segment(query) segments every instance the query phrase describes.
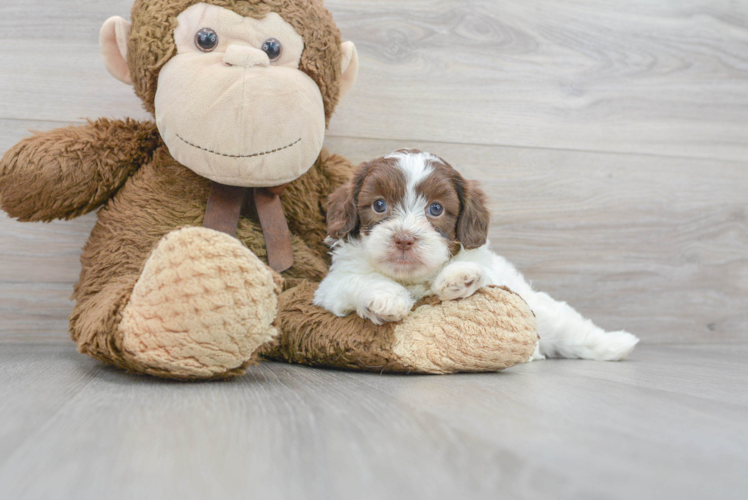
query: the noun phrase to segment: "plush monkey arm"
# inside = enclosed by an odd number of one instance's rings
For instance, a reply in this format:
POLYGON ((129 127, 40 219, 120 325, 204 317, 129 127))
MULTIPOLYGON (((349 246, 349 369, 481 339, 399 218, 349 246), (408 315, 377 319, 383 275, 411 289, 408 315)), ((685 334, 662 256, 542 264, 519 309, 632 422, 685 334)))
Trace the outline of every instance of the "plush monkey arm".
POLYGON ((106 202, 131 174, 149 159, 160 142, 155 123, 130 120, 116 120, 100 119, 81 126, 72 126, 37 134, 22 141, 7 152, 0 162, 0 207, 13 217, 23 221, 50 221, 54 219, 70 219, 94 210, 106 202))

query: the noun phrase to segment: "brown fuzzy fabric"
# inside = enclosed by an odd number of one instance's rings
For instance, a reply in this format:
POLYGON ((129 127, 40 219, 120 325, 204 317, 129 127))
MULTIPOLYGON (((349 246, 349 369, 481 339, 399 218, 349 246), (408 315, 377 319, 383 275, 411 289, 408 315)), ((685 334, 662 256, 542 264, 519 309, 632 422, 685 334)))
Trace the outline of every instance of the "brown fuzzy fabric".
POLYGON ((534 315, 524 301, 516 294, 503 287, 489 287, 466 299, 442 303, 434 296, 425 297, 415 305, 412 313, 402 322, 377 325, 354 314, 341 318, 311 303, 318 284, 305 282, 279 296, 277 326, 281 333, 279 338, 262 348, 260 354, 271 359, 322 367, 380 372, 437 374, 454 373, 461 371, 482 372, 499 371, 529 360, 533 354, 538 340, 534 315))
POLYGON ((149 161, 160 140, 158 131, 154 123, 129 120, 114 120, 100 119, 83 126, 72 126, 34 135, 23 140, 6 153, 0 163, 0 207, 11 216, 23 221, 50 221, 56 219, 70 219, 94 210, 106 202, 141 165, 149 161))
POLYGON ((322 94, 328 123, 338 102, 340 90, 341 62, 341 33, 321 0, 137 0, 132 9, 132 28, 128 48, 128 61, 136 93, 142 100, 147 111, 154 113, 154 101, 160 69, 177 53, 173 33, 176 26, 176 17, 187 8, 197 3, 206 3, 229 9, 244 17, 264 18, 269 12, 276 12, 287 22, 292 25, 305 41, 305 48, 301 58, 300 69, 316 82, 322 94))
POLYGON ((282 332, 279 338, 261 349, 261 355, 270 359, 323 367, 382 372, 395 372, 406 373, 412 370, 403 365, 392 351, 392 346, 395 342, 394 324, 390 323, 378 326, 354 314, 343 318, 337 318, 332 313, 311 304, 317 285, 312 283, 304 282, 280 295, 278 306, 279 315, 275 326, 282 332))

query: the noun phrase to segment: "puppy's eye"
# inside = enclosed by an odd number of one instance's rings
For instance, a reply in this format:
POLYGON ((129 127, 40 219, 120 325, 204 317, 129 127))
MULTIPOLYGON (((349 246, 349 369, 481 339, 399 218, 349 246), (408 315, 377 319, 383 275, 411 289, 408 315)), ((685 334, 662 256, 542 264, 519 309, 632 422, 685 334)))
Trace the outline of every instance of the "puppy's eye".
POLYGON ((430 215, 434 217, 438 217, 442 215, 444 211, 444 210, 443 206, 437 203, 434 203, 430 205, 429 210, 429 215, 430 215))
POLYGON ((212 52, 218 45, 218 37, 217 33, 213 30, 209 28, 203 28, 198 31, 195 37, 195 43, 198 49, 204 52, 212 52))
POLYGON ((268 56, 271 62, 275 61, 279 59, 282 53, 282 44, 278 40, 274 38, 270 38, 264 42, 261 48, 268 56))
POLYGON ((385 201, 380 199, 380 200, 375 201, 373 205, 372 206, 373 210, 378 213, 384 213, 387 209, 387 205, 385 201))

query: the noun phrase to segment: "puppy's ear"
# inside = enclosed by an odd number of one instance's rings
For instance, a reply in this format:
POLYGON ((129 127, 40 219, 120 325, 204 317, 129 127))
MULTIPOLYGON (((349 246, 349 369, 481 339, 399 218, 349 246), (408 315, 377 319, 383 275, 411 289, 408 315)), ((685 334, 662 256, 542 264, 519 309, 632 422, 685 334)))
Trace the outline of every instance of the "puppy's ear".
POLYGON ((327 204, 327 231, 329 236, 336 239, 341 239, 358 230, 360 222, 357 205, 357 200, 365 179, 371 167, 371 163, 365 163, 359 166, 352 179, 340 187, 329 196, 327 204))
POLYGON ((327 232, 330 237, 337 239, 342 239, 352 232, 358 227, 359 221, 358 213, 356 205, 355 186, 353 181, 349 181, 343 185, 331 194, 328 200, 327 207, 327 232))
POLYGON ((490 213, 486 206, 486 195, 480 187, 478 182, 474 181, 466 181, 460 177, 455 182, 461 203, 461 209, 457 224, 456 235, 458 241, 463 245, 465 249, 474 249, 484 245, 487 241, 490 221, 490 213))

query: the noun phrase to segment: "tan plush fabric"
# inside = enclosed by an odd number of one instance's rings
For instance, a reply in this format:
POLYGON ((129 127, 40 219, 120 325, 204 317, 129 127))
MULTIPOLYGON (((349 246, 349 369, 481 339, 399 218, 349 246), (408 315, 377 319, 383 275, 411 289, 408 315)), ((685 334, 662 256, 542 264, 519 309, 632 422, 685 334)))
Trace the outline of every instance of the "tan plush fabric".
POLYGON ((315 163, 323 146, 326 125, 323 99, 316 82, 298 68, 305 44, 292 26, 274 12, 261 19, 245 18, 226 8, 198 3, 179 15, 175 36, 178 53, 161 69, 155 101, 158 129, 172 156, 183 165, 202 176, 223 184, 248 187, 269 187, 282 185, 297 179, 315 163), (213 51, 204 54, 195 45, 195 35, 203 26, 217 30, 219 43, 213 51), (272 64, 260 47, 268 38, 276 38, 282 45, 281 57, 272 64))
POLYGON ((390 323, 378 326, 353 314, 341 319, 311 303, 317 284, 303 283, 293 289, 285 292, 279 298, 279 313, 276 325, 282 331, 277 340, 262 349, 261 353, 266 357, 317 366, 382 372, 442 374, 463 371, 480 372, 499 371, 530 360, 538 340, 534 316, 525 302, 517 295, 503 288, 492 287, 481 290, 468 299, 442 303, 434 297, 427 298, 418 303, 411 314, 401 323, 390 323))
POLYGON ((105 22, 100 31, 100 50, 107 70, 116 78, 126 84, 132 85, 132 80, 127 62, 127 53, 131 24, 120 16, 115 16, 108 19, 105 22))
POLYGON ((341 45, 342 55, 342 61, 341 65, 343 72, 340 84, 340 99, 343 99, 350 92, 358 78, 359 66, 359 60, 357 50, 354 43, 350 41, 346 41, 341 45))
POLYGON ((259 347, 278 333, 272 325, 277 311, 277 292, 272 273, 262 262, 237 240, 225 234, 203 228, 186 228, 171 233, 164 237, 150 256, 123 312, 119 329, 122 333, 122 349, 131 364, 142 366, 143 371, 168 372, 170 376, 184 378, 209 378, 241 367, 259 347))
POLYGON ((417 367, 417 371, 438 374, 454 373, 468 371, 473 372, 498 371, 527 361, 532 357, 538 340, 535 318, 529 307, 519 295, 500 287, 487 287, 467 299, 442 302, 435 298, 417 308, 394 329, 395 341, 391 349, 404 365, 417 367))

